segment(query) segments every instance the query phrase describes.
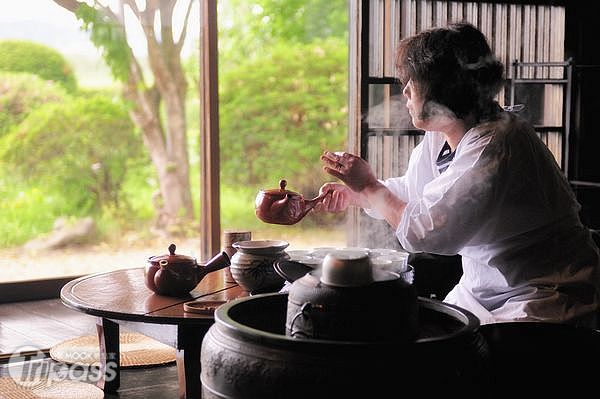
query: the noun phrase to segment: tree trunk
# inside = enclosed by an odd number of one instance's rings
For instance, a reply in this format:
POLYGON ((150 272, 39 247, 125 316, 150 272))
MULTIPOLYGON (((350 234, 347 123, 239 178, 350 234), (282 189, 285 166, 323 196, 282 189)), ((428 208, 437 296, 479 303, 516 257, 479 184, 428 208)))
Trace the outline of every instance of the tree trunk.
MULTIPOLYGON (((139 15, 148 45, 149 63, 154 76, 156 91, 164 103, 166 123, 165 146, 152 146, 147 148, 151 151, 161 152, 166 149, 166 164, 160 161, 155 163, 159 176, 161 193, 164 203, 164 211, 172 222, 183 219, 192 220, 193 212, 189 174, 189 161, 187 141, 187 128, 185 102, 187 91, 187 84, 180 58, 181 43, 174 42, 172 27, 174 1, 162 1, 155 3, 147 3, 146 10, 139 15), (158 9, 160 12, 161 24, 160 43, 156 38, 154 18, 158 9)), ((152 120, 159 120, 160 112, 159 107, 152 107, 153 113, 152 120)), ((156 154, 152 159, 162 159, 162 154, 156 154)), ((136 86, 130 86, 130 89, 140 87, 136 86)))
MULTIPOLYGON (((153 103, 154 95, 142 95, 135 109, 131 111, 132 118, 141 131, 144 141, 157 172, 162 200, 162 207, 157 209, 168 224, 175 224, 184 219, 190 221, 193 217, 193 210, 189 174, 189 159, 187 151, 187 137, 186 132, 185 109, 184 105, 176 94, 171 93, 171 96, 163 97, 167 116, 167 135, 165 133, 159 118, 160 114, 160 107, 158 103, 153 103)), ((131 84, 125 90, 125 97, 139 96, 140 93, 131 89, 131 84)))
MULTIPOLYGON (((138 9, 137 2, 130 0, 121 0, 121 7, 125 4, 130 7, 142 26, 147 42, 149 62, 155 86, 149 87, 145 84, 142 71, 132 51, 129 51, 130 58, 129 73, 123 89, 124 97, 132 101, 134 106, 130 114, 133 121, 140 130, 146 147, 157 172, 161 198, 157 216, 164 228, 193 219, 193 204, 191 194, 187 137, 186 111, 185 106, 187 87, 185 75, 180 58, 181 49, 184 41, 189 13, 193 0, 190 0, 184 26, 178 41, 174 41, 172 26, 175 0, 148 0, 143 10, 138 9), (155 30, 155 19, 158 12, 160 16, 161 27, 160 36, 155 30), (161 103, 164 107, 165 122, 161 116, 161 103)), ((96 3, 95 7, 99 9, 125 32, 122 22, 122 7, 116 14, 109 8, 96 3)), ((75 0, 53 0, 58 4, 74 13, 83 2, 75 0)))

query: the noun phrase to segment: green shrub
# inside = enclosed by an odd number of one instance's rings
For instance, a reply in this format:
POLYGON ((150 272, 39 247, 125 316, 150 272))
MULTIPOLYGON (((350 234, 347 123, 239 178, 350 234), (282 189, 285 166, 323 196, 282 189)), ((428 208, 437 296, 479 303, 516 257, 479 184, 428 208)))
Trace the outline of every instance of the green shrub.
POLYGON ((98 211, 105 207, 112 207, 116 209, 127 209, 128 203, 122 192, 123 183, 128 172, 133 172, 149 162, 144 155, 141 138, 135 132, 124 104, 102 95, 79 97, 60 103, 48 103, 32 111, 27 118, 0 141, 0 158, 4 163, 4 168, 33 186, 38 184, 48 190, 59 189, 70 210, 70 215, 98 211))
POLYGON ((0 138, 16 125, 20 123, 33 109, 47 103, 64 101, 67 95, 64 89, 55 82, 43 80, 37 76, 27 73, 12 73, 0 72, 0 138))
POLYGON ((346 140, 347 124, 347 49, 342 39, 317 40, 309 44, 286 43, 275 46, 269 54, 241 62, 237 67, 223 73, 220 91, 221 175, 223 185, 248 185, 255 189, 277 187, 279 179, 284 178, 288 180, 290 190, 302 192, 307 197, 317 194, 318 189, 325 180, 332 180, 323 172, 319 158, 324 149, 343 150, 346 140))
POLYGON ((32 238, 45 233, 51 230, 55 219, 63 213, 65 207, 60 192, 51 192, 35 187, 27 186, 24 182, 7 174, 0 177, 0 221, 0 248, 20 245, 32 238))
POLYGON ((77 87, 76 79, 72 68, 61 54, 57 51, 51 48, 37 43, 20 40, 2 40, 0 43, 0 71, 19 72, 24 72, 34 74, 45 80, 57 81, 69 91, 75 91, 77 87))
POLYGON ((224 229, 250 229, 254 230, 263 223, 255 216, 254 203, 257 192, 250 187, 239 186, 235 187, 225 186, 221 186, 220 192, 221 220, 221 224, 224 229))

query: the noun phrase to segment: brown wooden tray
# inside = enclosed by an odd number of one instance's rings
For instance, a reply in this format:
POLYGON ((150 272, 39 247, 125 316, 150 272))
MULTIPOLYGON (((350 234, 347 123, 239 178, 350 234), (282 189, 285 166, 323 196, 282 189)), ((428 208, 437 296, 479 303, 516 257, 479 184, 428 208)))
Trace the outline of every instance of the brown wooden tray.
POLYGON ((221 300, 204 300, 200 299, 184 303, 183 307, 185 312, 202 314, 211 315, 214 313, 215 309, 227 301, 221 300))

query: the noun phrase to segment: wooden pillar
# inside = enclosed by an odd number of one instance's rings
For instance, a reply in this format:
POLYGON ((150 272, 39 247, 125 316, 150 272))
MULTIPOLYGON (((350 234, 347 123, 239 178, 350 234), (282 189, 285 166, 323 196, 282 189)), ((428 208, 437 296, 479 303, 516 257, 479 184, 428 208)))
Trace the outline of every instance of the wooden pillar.
MULTIPOLYGON (((363 141, 362 133, 364 121, 362 117, 365 97, 368 93, 368 86, 363 83, 363 70, 368 68, 368 46, 363 46, 363 41, 368 33, 368 24, 366 30, 364 29, 363 18, 368 18, 368 0, 350 0, 349 3, 349 41, 350 45, 349 52, 349 99, 348 142, 347 151, 354 154, 359 154, 364 157, 364 151, 365 147, 363 141), (363 13, 367 10, 366 17, 363 13)), ((348 227, 347 240, 348 246, 357 246, 360 229, 360 211, 357 207, 348 210, 347 228, 348 227)))
POLYGON ((217 0, 201 0, 200 5, 200 77, 199 81, 200 115, 200 207, 200 255, 202 260, 208 260, 220 250, 220 228, 219 135, 218 82, 217 16, 217 0))

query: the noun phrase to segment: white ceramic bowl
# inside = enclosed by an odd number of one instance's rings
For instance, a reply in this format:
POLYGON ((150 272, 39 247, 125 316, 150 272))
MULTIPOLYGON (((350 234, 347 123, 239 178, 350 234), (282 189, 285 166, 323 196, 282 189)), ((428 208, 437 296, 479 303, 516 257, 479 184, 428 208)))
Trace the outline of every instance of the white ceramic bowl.
POLYGON ((398 254, 383 255, 372 258, 373 263, 380 265, 383 269, 399 273, 405 272, 407 270, 408 262, 408 254, 396 253, 398 254))
POLYGON ((315 258, 323 259, 327 256, 326 255, 337 250, 336 249, 335 247, 316 247, 318 248, 314 248, 310 251, 309 255, 315 258))
POLYGON ((368 256, 360 251, 335 251, 326 255, 323 261, 321 272, 320 281, 325 284, 337 287, 355 287, 367 285, 373 283, 373 267, 368 256))
POLYGON ((292 260, 296 260, 296 258, 306 257, 310 256, 310 250, 306 249, 298 249, 294 250, 288 250, 286 251, 292 260))

